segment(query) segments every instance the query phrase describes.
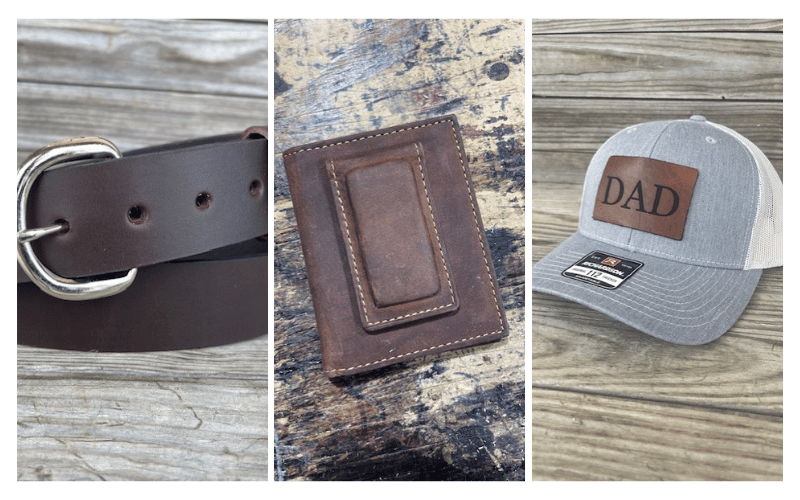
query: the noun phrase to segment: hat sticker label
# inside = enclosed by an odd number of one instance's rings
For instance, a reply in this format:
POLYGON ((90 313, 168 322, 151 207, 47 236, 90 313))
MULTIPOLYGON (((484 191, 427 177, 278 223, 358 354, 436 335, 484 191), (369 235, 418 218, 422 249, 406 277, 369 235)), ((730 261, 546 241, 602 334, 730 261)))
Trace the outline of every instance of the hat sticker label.
POLYGON ((643 263, 617 257, 595 250, 562 272, 562 276, 591 284, 606 289, 616 289, 628 279, 639 269, 643 267, 643 263))
POLYGON ((611 156, 607 163, 597 191, 593 215, 594 219, 679 240, 683 237, 684 228, 694 188, 699 172, 694 168, 647 158, 619 156, 611 156))

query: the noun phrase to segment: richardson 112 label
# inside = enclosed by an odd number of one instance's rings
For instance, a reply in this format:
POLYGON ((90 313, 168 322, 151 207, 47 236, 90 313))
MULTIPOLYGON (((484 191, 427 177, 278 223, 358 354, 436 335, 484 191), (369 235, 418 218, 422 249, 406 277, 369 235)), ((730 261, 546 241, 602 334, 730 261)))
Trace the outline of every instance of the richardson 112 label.
POLYGON ((635 261, 624 259, 601 252, 595 250, 562 272, 562 276, 573 279, 586 282, 607 289, 616 289, 642 267, 643 263, 635 261))

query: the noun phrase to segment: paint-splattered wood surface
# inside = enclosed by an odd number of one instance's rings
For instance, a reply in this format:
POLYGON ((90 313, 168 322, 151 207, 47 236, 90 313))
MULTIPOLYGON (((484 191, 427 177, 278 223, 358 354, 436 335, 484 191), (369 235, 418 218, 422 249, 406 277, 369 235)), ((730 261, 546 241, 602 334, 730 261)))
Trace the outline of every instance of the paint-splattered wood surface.
MULTIPOLYGON (((268 332, 263 336, 247 342, 211 348, 155 353, 81 353, 17 346, 17 479, 22 480, 263 480, 268 478, 268 332)), ((268 24, 259 22, 209 21, 35 21, 19 20, 17 29, 18 43, 17 102, 18 160, 51 141, 73 136, 96 135, 108 138, 124 150, 186 139, 240 131, 251 125, 268 123, 268 24)))
POLYGON ((275 463, 276 479, 493 479, 524 480, 524 60, 523 21, 277 21, 275 25, 275 463), (459 120, 510 328, 510 336, 501 342, 404 363, 371 374, 330 382, 321 372, 319 343, 301 250, 280 153, 288 147, 450 113, 459 120))
MULTIPOLYGON (((532 332, 531 470, 533 479, 588 480, 624 479, 633 480, 681 479, 780 480, 783 476, 783 268, 766 270, 744 315, 725 336, 710 344, 698 347, 673 345, 652 338, 592 310, 545 294, 533 293, 531 314, 532 332)), ((650 120, 684 118, 696 113, 731 127, 758 144, 782 176, 782 23, 778 21, 545 21, 533 23, 532 66, 533 117, 531 170, 532 262, 537 262, 577 229, 584 175, 592 155, 607 138, 626 126, 650 120)))

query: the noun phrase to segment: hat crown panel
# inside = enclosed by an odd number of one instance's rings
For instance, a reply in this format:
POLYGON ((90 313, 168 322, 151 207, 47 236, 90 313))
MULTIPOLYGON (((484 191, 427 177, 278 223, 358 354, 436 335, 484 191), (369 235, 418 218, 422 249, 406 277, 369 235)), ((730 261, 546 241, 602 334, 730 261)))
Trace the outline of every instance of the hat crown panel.
POLYGON ((638 252, 682 262, 713 267, 744 268, 759 200, 759 176, 753 156, 741 142, 731 135, 705 121, 690 120, 645 123, 627 128, 616 134, 601 147, 591 161, 585 182, 580 219, 580 232, 587 236, 638 252), (592 214, 596 195, 606 164, 611 156, 628 156, 648 158, 693 168, 699 172, 691 199, 682 239, 678 240, 593 219, 592 214))

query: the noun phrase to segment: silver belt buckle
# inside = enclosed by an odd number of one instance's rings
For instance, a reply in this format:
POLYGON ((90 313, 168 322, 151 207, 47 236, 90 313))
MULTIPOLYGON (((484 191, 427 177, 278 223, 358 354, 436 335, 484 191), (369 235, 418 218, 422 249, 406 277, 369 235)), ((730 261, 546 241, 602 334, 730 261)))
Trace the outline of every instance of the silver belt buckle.
POLYGON ((71 161, 101 156, 118 158, 122 155, 113 143, 98 137, 81 137, 55 142, 36 151, 19 167, 17 179, 17 257, 19 265, 35 284, 47 294, 61 299, 74 301, 95 299, 120 293, 131 285, 137 273, 137 269, 131 269, 122 277, 101 280, 81 279, 69 279, 57 275, 43 265, 33 250, 31 242, 39 238, 57 233, 64 229, 64 225, 56 224, 42 228, 27 228, 26 211, 27 200, 31 187, 39 175, 48 170, 59 168, 71 161))

